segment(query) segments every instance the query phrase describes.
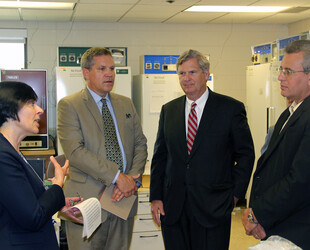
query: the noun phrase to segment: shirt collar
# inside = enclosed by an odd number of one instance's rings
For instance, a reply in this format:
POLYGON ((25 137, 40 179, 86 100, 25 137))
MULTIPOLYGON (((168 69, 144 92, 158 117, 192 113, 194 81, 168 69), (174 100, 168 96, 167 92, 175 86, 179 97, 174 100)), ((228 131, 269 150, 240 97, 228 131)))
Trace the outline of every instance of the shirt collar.
MULTIPOLYGON (((209 95, 209 90, 208 87, 204 93, 203 93, 201 97, 196 100, 195 103, 196 103, 198 108, 202 110, 203 110, 204 107, 209 95)), ((187 107, 191 108, 191 105, 194 101, 191 100, 186 96, 187 107)))
MULTIPOLYGON (((102 97, 98 95, 98 94, 93 91, 87 86, 87 88, 89 91, 91 95, 95 101, 97 103, 101 102, 102 97)), ((110 100, 109 94, 108 93, 104 98, 108 100, 109 102, 110 100)))
POLYGON ((290 111, 291 109, 294 113, 296 111, 299 106, 300 106, 303 101, 302 101, 297 104, 295 100, 290 106, 290 111))

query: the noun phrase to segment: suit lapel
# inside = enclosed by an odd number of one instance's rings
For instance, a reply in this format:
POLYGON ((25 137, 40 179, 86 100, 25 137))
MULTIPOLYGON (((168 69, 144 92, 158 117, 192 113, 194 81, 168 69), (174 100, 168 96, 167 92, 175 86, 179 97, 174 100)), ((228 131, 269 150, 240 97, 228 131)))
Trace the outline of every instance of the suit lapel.
POLYGON ((196 135, 192 150, 190 156, 190 157, 194 155, 195 151, 199 148, 201 141, 205 139, 203 135, 209 128, 211 124, 215 119, 217 106, 217 101, 214 93, 209 89, 209 95, 203 111, 203 112, 199 125, 196 135))
POLYGON ((13 147, 11 143, 4 137, 2 133, 0 133, 0 139, 1 147, 5 148, 5 150, 12 154, 15 159, 19 161, 24 170, 27 174, 28 181, 31 182, 32 185, 36 185, 34 191, 36 194, 38 198, 40 194, 45 191, 43 183, 40 179, 38 175, 36 174, 34 169, 33 168, 29 163, 25 161, 25 157, 20 155, 19 154, 13 147))
POLYGON ((93 116, 95 121, 103 134, 104 134, 103 126, 102 117, 97 105, 89 92, 87 88, 85 88, 82 93, 82 97, 86 107, 92 115, 93 116))
POLYGON ((176 117, 172 122, 175 124, 180 124, 180 126, 175 126, 176 131, 176 135, 177 134, 181 136, 178 136, 178 140, 177 145, 181 145, 180 150, 182 151, 180 152, 182 156, 188 156, 187 149, 186 126, 185 121, 186 123, 185 114, 186 97, 185 95, 178 100, 180 101, 176 103, 174 111, 176 115, 176 117))
POLYGON ((290 112, 289 112, 288 108, 282 113, 277 122, 275 126, 275 130, 273 134, 268 148, 260 165, 259 165, 257 170, 259 170, 264 164, 264 163, 269 157, 272 153, 277 147, 286 133, 289 127, 290 127, 296 122, 297 122, 300 117, 304 111, 310 108, 310 97, 307 97, 286 123, 284 127, 283 126, 289 116, 290 112))
MULTIPOLYGON (((111 102, 113 108, 117 123, 119 134, 120 132, 121 139, 123 143, 124 141, 124 126, 119 126, 119 124, 123 124, 125 123, 126 115, 124 115, 124 111, 121 104, 120 99, 116 97, 115 96, 113 93, 109 93, 111 102)), ((128 114, 131 115, 132 117, 132 114, 128 114)))
MULTIPOLYGON (((268 147, 266 151, 261 157, 258 162, 256 172, 260 170, 264 164, 264 163, 269 157, 275 149, 276 147, 280 142, 284 134, 281 130, 288 117, 289 117, 290 113, 288 109, 286 109, 280 116, 277 122, 276 123, 275 128, 273 133, 268 147)), ((287 126, 289 124, 286 124, 286 128, 287 126)))
MULTIPOLYGON (((283 127, 283 131, 281 131, 284 124, 288 118, 290 114, 289 110, 287 108, 280 116, 275 126, 275 128, 270 141, 267 152, 266 151, 266 156, 268 156, 273 150, 279 142, 282 137, 284 133, 284 129, 283 127)), ((285 125, 286 129, 288 124, 285 125)))

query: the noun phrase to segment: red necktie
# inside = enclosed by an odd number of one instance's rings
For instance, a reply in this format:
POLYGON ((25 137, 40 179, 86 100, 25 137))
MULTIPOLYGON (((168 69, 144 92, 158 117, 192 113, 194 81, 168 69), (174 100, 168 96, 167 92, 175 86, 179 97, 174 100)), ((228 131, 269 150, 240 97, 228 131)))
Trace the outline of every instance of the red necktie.
POLYGON ((197 104, 193 102, 191 105, 191 110, 188 119, 188 127, 187 140, 187 144, 188 154, 190 154, 194 142, 195 136, 197 132, 198 124, 197 114, 195 110, 195 108, 197 104))

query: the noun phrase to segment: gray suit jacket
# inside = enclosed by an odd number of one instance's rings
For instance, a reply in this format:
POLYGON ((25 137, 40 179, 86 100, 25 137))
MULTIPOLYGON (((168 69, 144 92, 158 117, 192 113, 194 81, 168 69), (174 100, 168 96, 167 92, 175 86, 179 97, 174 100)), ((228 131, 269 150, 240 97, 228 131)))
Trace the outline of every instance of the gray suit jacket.
MULTIPOLYGON (((87 87, 79 92, 64 98, 58 103, 58 135, 66 157, 70 162, 70 172, 69 177, 65 184, 64 189, 66 197, 75 196, 77 191, 85 199, 92 197, 100 198, 103 190, 106 186, 110 185, 115 177, 119 167, 117 164, 106 159, 105 141, 102 118, 101 114, 87 87)), ((129 98, 111 93, 110 98, 116 117, 119 131, 126 156, 127 164, 125 174, 143 174, 147 155, 146 137, 143 134, 139 118, 132 102, 129 98)), ((129 216, 132 217, 136 214, 137 208, 137 201, 129 216)), ((102 209, 102 222, 106 219, 107 213, 102 209)))

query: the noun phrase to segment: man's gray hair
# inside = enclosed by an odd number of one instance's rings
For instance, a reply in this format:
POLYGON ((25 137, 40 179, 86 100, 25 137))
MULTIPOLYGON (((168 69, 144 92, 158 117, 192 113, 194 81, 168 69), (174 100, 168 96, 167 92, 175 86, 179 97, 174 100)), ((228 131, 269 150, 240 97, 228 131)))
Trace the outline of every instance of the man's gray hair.
POLYGON ((88 49, 83 55, 81 59, 81 67, 82 69, 85 68, 89 70, 90 70, 93 65, 94 65, 94 60, 92 59, 96 56, 106 55, 110 55, 112 57, 111 51, 105 48, 101 47, 95 47, 88 49))
POLYGON ((183 64, 186 61, 193 58, 196 58, 198 62, 199 66, 202 70, 204 72, 208 69, 210 68, 210 63, 208 59, 201 53, 200 52, 195 50, 190 49, 186 51, 178 58, 177 65, 177 71, 179 67, 179 66, 183 64))
POLYGON ((308 74, 310 71, 310 40, 295 40, 285 48, 285 53, 289 54, 302 52, 303 54, 303 60, 302 65, 305 72, 306 73, 308 74))

